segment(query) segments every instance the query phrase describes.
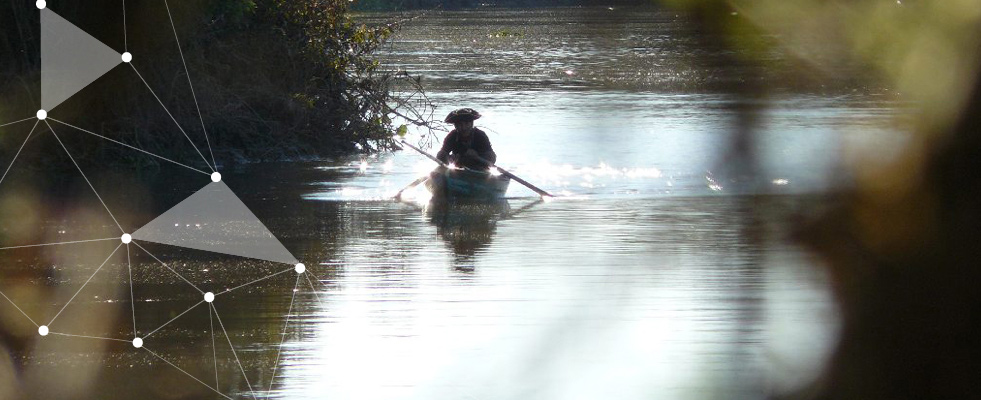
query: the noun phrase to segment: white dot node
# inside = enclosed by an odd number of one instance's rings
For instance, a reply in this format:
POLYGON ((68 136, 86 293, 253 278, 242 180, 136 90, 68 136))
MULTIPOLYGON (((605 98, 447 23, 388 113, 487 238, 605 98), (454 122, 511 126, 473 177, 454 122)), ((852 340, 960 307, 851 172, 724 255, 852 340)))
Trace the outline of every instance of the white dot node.
POLYGON ((305 265, 302 263, 297 263, 295 267, 295 271, 298 273, 304 273, 305 271, 305 265))
POLYGON ((216 183, 221 181, 221 174, 217 172, 213 172, 215 173, 211 174, 211 180, 216 183))
POLYGON ((131 235, 127 233, 122 235, 121 238, 122 243, 127 244, 131 243, 132 239, 132 237, 131 235))
POLYGON ((39 9, 45 9, 46 7, 46 1, 42 0, 38 0, 36 3, 36 7, 39 9))
POLYGON ((36 115, 39 120, 45 120, 47 117, 47 113, 46 111, 42 109, 43 110, 39 110, 36 115))
POLYGON ((210 303, 214 302, 215 296, 212 292, 207 292, 206 294, 205 292, 204 298, 205 302, 210 303))
POLYGON ((125 53, 122 53, 121 58, 124 63, 128 63, 132 61, 133 57, 131 53, 127 52, 123 52, 125 53))
POLYGON ((47 336, 49 333, 49 328, 46 326, 43 325, 38 328, 38 332, 40 335, 41 336, 47 336))
POLYGON ((143 340, 140 338, 135 338, 132 342, 133 346, 136 348, 141 348, 143 345, 143 340))

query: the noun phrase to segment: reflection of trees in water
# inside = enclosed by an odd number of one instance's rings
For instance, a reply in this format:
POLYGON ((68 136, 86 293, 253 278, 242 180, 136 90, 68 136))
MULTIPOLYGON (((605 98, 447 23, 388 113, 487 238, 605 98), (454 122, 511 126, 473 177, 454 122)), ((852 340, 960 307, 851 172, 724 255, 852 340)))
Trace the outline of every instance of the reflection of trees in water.
MULTIPOLYGON (((110 397, 122 393, 128 398, 210 398, 208 387, 186 384, 186 376, 146 353, 133 352, 130 344, 59 336, 63 333, 127 339, 134 328, 131 313, 127 252, 123 246, 95 275, 91 275, 119 243, 118 239, 103 242, 0 250, 0 290, 38 324, 47 324, 89 277, 93 278, 50 327, 52 334, 41 339, 36 326, 6 299, 0 296, 0 399, 50 399, 110 397), (117 369, 111 374, 102 374, 106 365, 117 369), (178 390, 171 383, 180 382, 178 390)), ((118 229, 86 183, 77 174, 44 181, 17 169, 0 186, 0 247, 103 238, 119 238, 118 229)), ((267 381, 259 372, 271 370, 290 301, 294 274, 283 274, 220 296, 216 306, 235 347, 254 345, 258 348, 238 354, 252 383, 267 381)), ((230 183, 265 224, 299 254, 314 260, 308 269, 311 279, 332 279, 339 269, 316 266, 316 261, 332 259, 336 251, 334 240, 308 240, 318 233, 329 232, 341 225, 336 203, 318 202, 315 206, 301 206, 295 188, 273 187, 238 180, 230 183), (270 194, 285 197, 269 202, 270 194), (284 206, 297 212, 283 213, 284 206)), ((198 377, 215 376, 211 335, 212 323, 218 332, 217 350, 222 389, 246 387, 241 374, 216 319, 211 321, 207 307, 202 304, 146 339, 147 347, 198 377)), ((198 181, 179 175, 133 177, 105 176, 82 161, 82 168, 92 168, 91 181, 124 227, 142 225, 200 188, 198 181)), ((135 245, 130 247, 134 288, 136 328, 141 336, 151 332, 201 300, 200 294, 135 245)), ((141 245, 200 287, 216 293, 290 268, 279 264, 145 243, 141 245)), ((302 280, 298 289, 308 293, 308 284, 302 280)), ((270 182, 274 179, 260 177, 253 182, 270 182)), ((301 179, 289 185, 312 181, 301 179)))

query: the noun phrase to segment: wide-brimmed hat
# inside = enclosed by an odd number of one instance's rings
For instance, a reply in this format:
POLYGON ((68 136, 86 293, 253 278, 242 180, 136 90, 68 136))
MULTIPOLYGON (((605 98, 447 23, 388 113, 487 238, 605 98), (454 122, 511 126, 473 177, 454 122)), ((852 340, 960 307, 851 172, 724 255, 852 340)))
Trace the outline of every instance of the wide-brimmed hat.
POLYGON ((454 123, 460 121, 472 121, 480 118, 481 117, 480 113, 475 110, 471 108, 460 108, 462 109, 455 110, 449 113, 445 119, 445 123, 454 123))

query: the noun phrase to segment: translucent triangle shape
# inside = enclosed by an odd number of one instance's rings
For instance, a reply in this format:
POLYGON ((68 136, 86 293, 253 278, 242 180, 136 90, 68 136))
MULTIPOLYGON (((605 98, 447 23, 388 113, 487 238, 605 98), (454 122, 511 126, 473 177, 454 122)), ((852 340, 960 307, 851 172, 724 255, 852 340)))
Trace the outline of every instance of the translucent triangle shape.
POLYGON ((42 109, 50 111, 122 62, 120 54, 52 11, 44 8, 41 12, 41 37, 42 109))
POLYGON ((132 234, 133 239, 231 255, 295 265, 299 262, 294 257, 223 182, 212 183, 186 199, 132 234))

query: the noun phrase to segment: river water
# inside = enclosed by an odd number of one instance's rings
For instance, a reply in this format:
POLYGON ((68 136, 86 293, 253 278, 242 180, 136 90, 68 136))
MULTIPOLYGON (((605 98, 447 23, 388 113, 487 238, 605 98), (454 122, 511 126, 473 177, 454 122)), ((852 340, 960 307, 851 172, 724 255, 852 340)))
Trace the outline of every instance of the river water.
MULTIPOLYGON (((88 398, 477 399, 757 399, 790 391, 815 379, 835 343, 837 313, 819 262, 791 239, 797 224, 822 205, 825 192, 848 184, 840 169, 855 154, 874 147, 876 157, 887 158, 904 136, 891 122, 904 108, 884 91, 829 81, 827 90, 810 90, 773 78, 754 147, 759 166, 747 180, 727 180, 734 161, 726 155, 734 134, 731 96, 708 89, 712 79, 745 72, 701 68, 695 55, 705 53, 675 13, 657 9, 604 7, 428 13, 410 21, 383 50, 384 66, 421 75, 440 116, 457 107, 476 107, 483 115, 476 125, 489 133, 501 166, 558 196, 547 203, 513 181, 505 203, 483 206, 431 207, 422 188, 410 189, 401 203, 389 197, 434 166, 412 150, 330 161, 253 166, 223 172, 226 182, 307 267, 307 274, 283 273, 219 297, 213 310, 199 304, 199 294, 166 272, 145 253, 132 247, 136 327, 131 322, 125 259, 115 258, 74 303, 80 312, 64 317, 77 335, 128 339, 136 329, 153 355, 120 343, 75 337, 49 337, 17 357, 27 389, 39 398, 78 395, 88 398), (78 374, 82 389, 64 389, 43 379, 54 374, 78 374), (82 317, 84 309, 104 317, 94 322, 82 317)), ((284 266, 146 244, 145 248, 202 288, 219 292, 281 271, 284 266)), ((168 184, 167 201, 144 194, 127 200, 164 210, 201 186, 168 184)), ((69 254, 91 271, 117 244, 69 254)), ((3 289, 32 314, 55 306, 9 288, 3 289)), ((54 255, 8 257, 5 271, 31 271, 31 261, 54 255)), ((54 269, 65 285, 89 275, 54 269)), ((55 221, 44 228, 59 232, 72 229, 72 221, 55 221)), ((776 62, 763 78, 779 76, 786 63, 776 62)), ((376 23, 397 15, 369 14, 361 18, 376 23)), ((101 224, 109 238, 115 225, 101 224)), ((427 134, 413 129, 410 141, 427 134)), ((24 282, 41 282, 22 272, 24 282)), ((114 185, 108 177, 94 185, 114 185)))

